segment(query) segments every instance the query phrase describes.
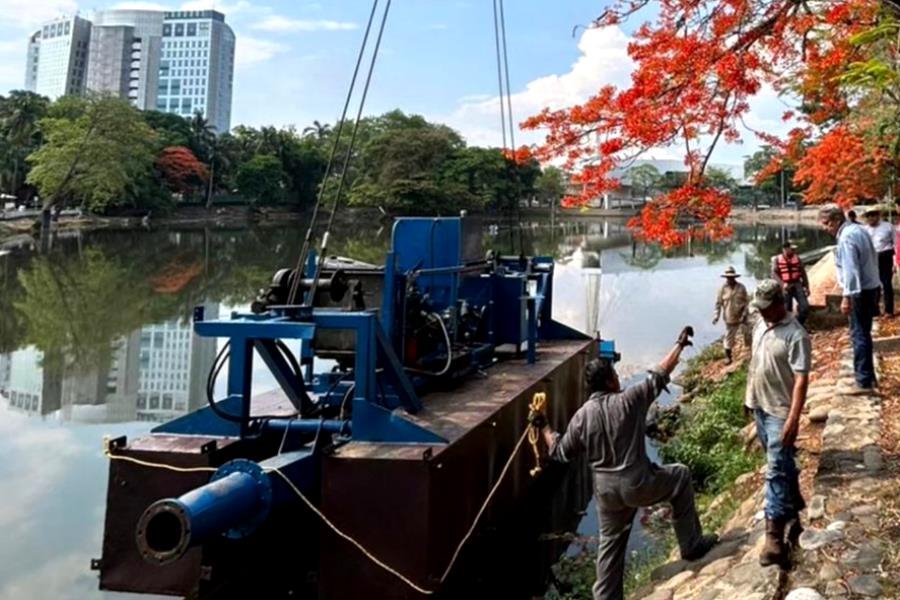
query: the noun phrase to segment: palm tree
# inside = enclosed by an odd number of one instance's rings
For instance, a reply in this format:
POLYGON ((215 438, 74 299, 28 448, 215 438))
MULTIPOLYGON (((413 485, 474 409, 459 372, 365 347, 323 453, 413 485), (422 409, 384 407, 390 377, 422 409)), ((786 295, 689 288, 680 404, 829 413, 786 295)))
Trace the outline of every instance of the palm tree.
POLYGON ((198 110, 194 114, 190 121, 191 137, 191 148, 197 156, 204 160, 208 160, 216 138, 216 129, 205 118, 202 112, 198 110))
POLYGON ((40 145, 40 131, 38 125, 39 120, 45 116, 49 103, 47 98, 28 91, 16 90, 10 93, 9 97, 0 101, 0 128, 5 148, 2 158, 3 170, 7 172, 6 180, 9 184, 9 189, 14 195, 18 192, 25 178, 27 167, 25 160, 28 155, 40 145))
POLYGON ((312 125, 303 129, 302 134, 304 137, 309 136, 314 136, 317 140, 321 140, 329 134, 331 130, 331 126, 328 124, 323 124, 317 120, 314 120, 312 125))

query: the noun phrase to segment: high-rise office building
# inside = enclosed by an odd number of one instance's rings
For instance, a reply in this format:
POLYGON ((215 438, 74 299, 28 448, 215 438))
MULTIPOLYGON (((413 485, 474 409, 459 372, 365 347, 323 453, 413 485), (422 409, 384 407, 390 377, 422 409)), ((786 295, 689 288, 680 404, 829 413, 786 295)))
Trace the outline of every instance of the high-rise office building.
POLYGON ((219 133, 230 130, 231 102, 233 80, 235 37, 223 14, 215 11, 206 10, 202 11, 178 11, 165 13, 156 110, 179 114, 188 117, 199 111, 219 133))
POLYGON ((164 13, 150 10, 110 10, 95 13, 93 18, 87 86, 88 90, 111 92, 129 100, 134 105, 140 109, 155 109, 164 13))
POLYGON ((235 37, 223 14, 212 10, 166 12, 147 10, 111 10, 96 12, 92 22, 79 18, 59 19, 46 25, 29 39, 26 73, 26 89, 54 98, 64 94, 81 93, 86 90, 112 93, 129 100, 139 109, 154 109, 189 117, 199 111, 220 134, 230 129, 234 63, 235 37))
POLYGON ((91 22, 78 16, 59 18, 45 24, 29 38, 28 55, 26 70, 26 89, 53 99, 69 94, 81 94, 85 89, 91 28, 91 22))
MULTIPOLYGON (((207 374, 214 360, 216 352, 216 338, 200 338, 193 331, 191 321, 174 320, 145 326, 140 330, 139 353, 139 379, 137 401, 137 420, 164 421, 186 413, 199 407, 206 401, 205 383, 207 374)), ((210 318, 218 318, 219 308, 218 303, 206 303, 203 312, 210 318)))

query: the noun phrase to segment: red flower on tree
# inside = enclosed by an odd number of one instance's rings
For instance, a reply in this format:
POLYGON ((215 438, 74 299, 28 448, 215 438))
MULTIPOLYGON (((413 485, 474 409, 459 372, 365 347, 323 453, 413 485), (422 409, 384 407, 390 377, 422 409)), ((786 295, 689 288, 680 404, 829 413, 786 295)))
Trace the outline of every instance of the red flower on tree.
POLYGON ((163 149, 155 162, 155 166, 163 181, 172 192, 183 194, 189 194, 201 184, 209 180, 209 172, 207 166, 198 160, 190 149, 182 146, 174 146, 163 149))
POLYGON ((545 130, 545 142, 534 150, 536 158, 545 161, 562 159, 581 187, 580 195, 565 200, 566 205, 583 205, 619 185, 613 173, 654 148, 681 148, 688 176, 683 186, 651 201, 632 223, 641 237, 673 246, 688 234, 678 232, 679 224, 700 221, 711 235, 727 234, 726 220, 731 208, 727 194, 704 187, 704 172, 718 143, 740 141, 751 98, 765 85, 800 96, 808 122, 819 125, 846 113, 848 101, 836 75, 859 56, 860 50, 849 42, 851 37, 872 24, 880 8, 880 0, 617 0, 595 22, 595 27, 613 25, 635 17, 644 7, 656 7, 655 21, 641 24, 627 50, 635 66, 629 87, 605 86, 583 104, 559 110, 546 109, 522 123, 524 128, 545 130))

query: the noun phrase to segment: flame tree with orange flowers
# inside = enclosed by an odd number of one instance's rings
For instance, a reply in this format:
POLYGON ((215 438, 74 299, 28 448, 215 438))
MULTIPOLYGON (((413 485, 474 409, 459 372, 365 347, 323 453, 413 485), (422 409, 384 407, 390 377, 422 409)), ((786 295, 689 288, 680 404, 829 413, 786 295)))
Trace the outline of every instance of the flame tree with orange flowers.
POLYGON ((544 130, 547 138, 533 152, 540 161, 562 161, 580 187, 580 194, 563 200, 567 205, 582 205, 618 186, 613 171, 628 168, 632 162, 655 148, 681 149, 688 174, 684 183, 650 200, 631 224, 640 238, 670 246, 681 244, 691 232, 718 237, 729 235, 730 194, 710 185, 704 176, 716 147, 723 142, 734 143, 751 134, 780 150, 772 163, 757 176, 763 179, 789 162, 796 166, 795 182, 806 186, 806 202, 832 200, 847 204, 888 193, 895 182, 900 74, 897 64, 896 0, 615 0, 592 24, 597 27, 612 26, 639 19, 655 8, 652 19, 638 24, 627 50, 635 66, 628 87, 605 86, 582 104, 558 110, 546 109, 524 121, 523 128, 544 130), (800 123, 784 141, 762 131, 752 131, 745 123, 752 98, 768 85, 798 106, 784 117, 800 123), (684 223, 703 225, 685 230, 684 223))

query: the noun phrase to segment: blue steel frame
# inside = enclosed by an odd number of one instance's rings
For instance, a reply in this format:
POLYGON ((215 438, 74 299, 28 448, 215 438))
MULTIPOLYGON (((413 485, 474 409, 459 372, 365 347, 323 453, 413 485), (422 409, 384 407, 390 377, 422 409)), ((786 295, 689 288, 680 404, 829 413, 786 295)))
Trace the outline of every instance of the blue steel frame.
MULTIPOLYGON (((380 368, 392 393, 407 412, 413 414, 421 410, 422 405, 374 311, 346 311, 315 309, 308 321, 299 321, 285 315, 263 315, 236 313, 228 320, 195 320, 194 331, 202 337, 228 338, 230 343, 227 395, 223 403, 243 419, 238 433, 243 437, 250 435, 253 348, 264 340, 299 340, 304 348, 312 346, 317 329, 352 330, 356 339, 355 366, 353 372, 353 420, 347 427, 331 424, 325 426, 326 430, 352 431, 355 440, 378 442, 440 443, 446 440, 394 414, 383 395, 379 401, 379 387, 376 378, 380 368)), ((198 433, 199 422, 189 415, 158 428, 154 431, 173 433, 186 432, 198 433)), ((282 386, 296 376, 285 365, 267 361, 268 366, 282 386)), ((300 419, 287 426, 293 431, 311 431, 319 421, 300 419)))

